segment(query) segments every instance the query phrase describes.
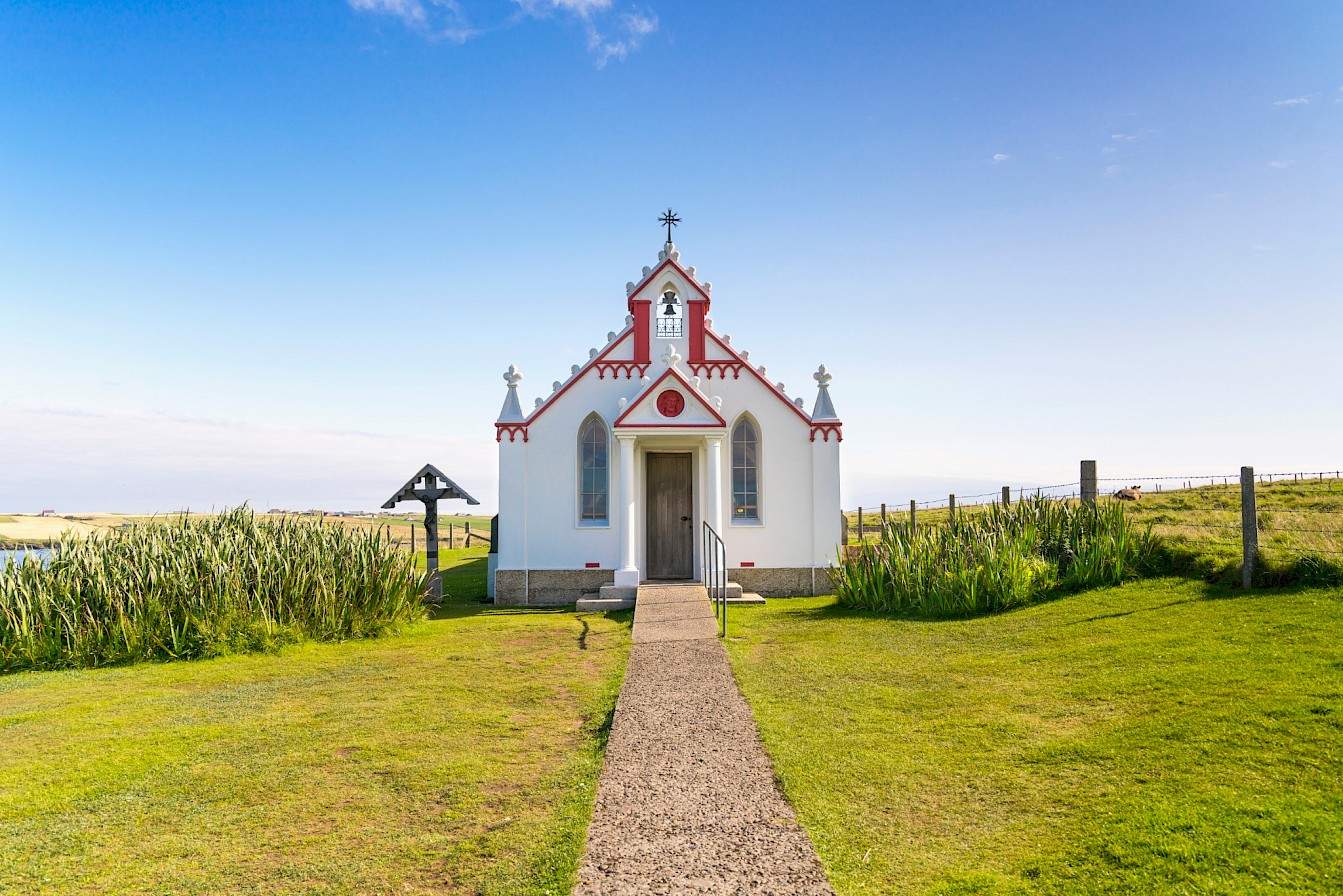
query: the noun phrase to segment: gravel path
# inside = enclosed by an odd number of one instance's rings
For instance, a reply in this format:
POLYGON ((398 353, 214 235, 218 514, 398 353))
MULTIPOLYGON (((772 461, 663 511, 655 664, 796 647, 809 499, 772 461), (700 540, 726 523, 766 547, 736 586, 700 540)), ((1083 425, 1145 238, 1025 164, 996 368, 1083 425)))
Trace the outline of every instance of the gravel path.
POLYGON ((612 894, 833 894, 809 838, 778 790, 751 713, 733 678, 723 646, 717 641, 714 617, 702 585, 640 586, 636 609, 632 647, 599 782, 595 808, 575 896, 608 896, 612 894))

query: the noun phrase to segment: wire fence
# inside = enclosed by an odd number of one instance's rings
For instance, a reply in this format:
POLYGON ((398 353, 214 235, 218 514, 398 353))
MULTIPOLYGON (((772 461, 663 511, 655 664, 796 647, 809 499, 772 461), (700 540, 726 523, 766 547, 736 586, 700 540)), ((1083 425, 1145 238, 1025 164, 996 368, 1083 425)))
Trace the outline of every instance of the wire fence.
POLYGON ((1005 486, 996 492, 907 501, 860 508, 845 513, 849 542, 879 537, 883 527, 898 521, 911 521, 916 525, 946 525, 954 514, 982 512, 985 507, 1032 498, 1067 501, 1088 500, 1125 502, 1137 522, 1150 524, 1154 533, 1171 543, 1234 563, 1248 562, 1252 572, 1256 559, 1284 562, 1307 558, 1343 558, 1343 470, 1256 473, 1248 466, 1239 473, 1170 474, 1096 478, 1094 462, 1082 462, 1080 480, 1055 484, 1005 486), (1246 512, 1253 507, 1254 523, 1247 522, 1246 512))

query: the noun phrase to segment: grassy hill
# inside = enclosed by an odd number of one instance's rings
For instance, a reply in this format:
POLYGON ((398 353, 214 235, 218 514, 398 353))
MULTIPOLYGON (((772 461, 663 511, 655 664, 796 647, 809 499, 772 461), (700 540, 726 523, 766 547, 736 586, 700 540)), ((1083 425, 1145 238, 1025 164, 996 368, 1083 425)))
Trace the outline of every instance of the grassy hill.
MULTIPOLYGON (((1152 525, 1154 533, 1163 538, 1172 549, 1173 571, 1229 584, 1239 580, 1241 557, 1240 487, 1233 479, 1230 483, 1144 493, 1139 501, 1120 502, 1137 522, 1152 525)), ((1343 566, 1343 480, 1327 478, 1257 484, 1256 489, 1260 552, 1268 585, 1302 558, 1310 555, 1343 566)), ((948 517, 947 508, 918 509, 918 525, 945 525, 948 517)), ((864 536, 868 541, 877 538, 880 516, 864 508, 864 536)), ((857 512, 848 512, 851 540, 857 540, 857 512)), ((908 505, 888 508, 890 515, 908 519, 908 505)), ((983 512, 983 505, 958 508, 958 513, 973 514, 983 512)), ((1118 501, 1108 494, 1099 499, 1102 504, 1118 501)))

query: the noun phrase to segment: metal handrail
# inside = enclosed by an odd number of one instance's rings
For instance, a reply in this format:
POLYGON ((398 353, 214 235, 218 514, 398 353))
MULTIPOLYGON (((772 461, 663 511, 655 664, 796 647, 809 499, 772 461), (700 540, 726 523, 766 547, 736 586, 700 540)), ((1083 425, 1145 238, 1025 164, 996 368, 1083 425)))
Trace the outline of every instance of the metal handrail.
POLYGON ((703 582, 719 623, 719 637, 726 637, 727 582, 725 545, 721 538, 708 523, 704 521, 702 535, 703 582))

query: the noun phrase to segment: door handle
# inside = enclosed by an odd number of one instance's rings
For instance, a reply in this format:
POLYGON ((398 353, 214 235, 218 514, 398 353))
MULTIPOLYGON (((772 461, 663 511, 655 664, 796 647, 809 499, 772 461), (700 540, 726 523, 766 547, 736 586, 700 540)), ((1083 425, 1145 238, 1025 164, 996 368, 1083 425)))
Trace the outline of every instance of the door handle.
POLYGON ((690 522, 691 520, 692 519, 688 516, 683 516, 680 518, 682 522, 690 522))

